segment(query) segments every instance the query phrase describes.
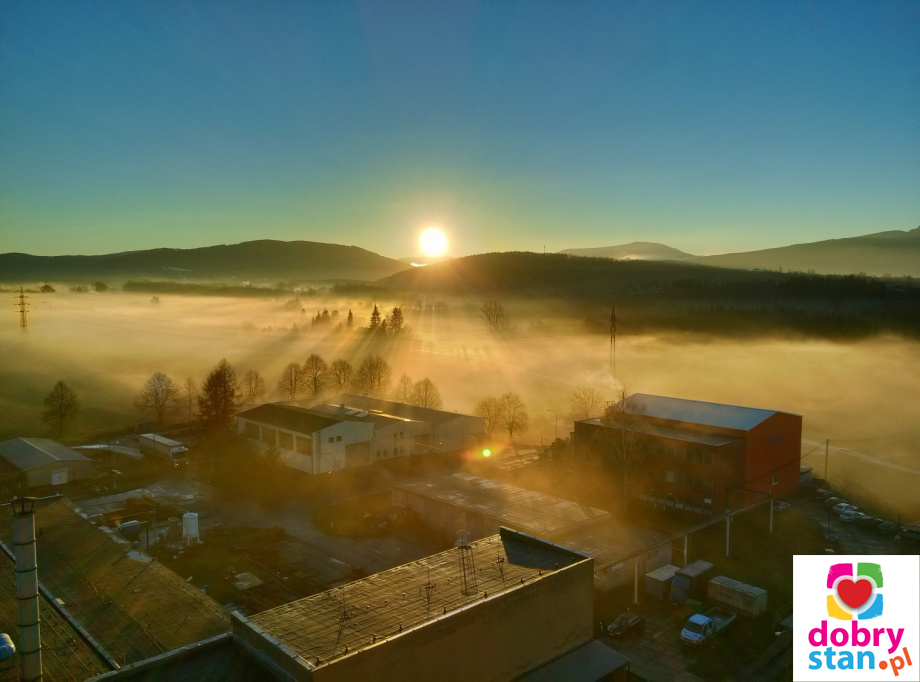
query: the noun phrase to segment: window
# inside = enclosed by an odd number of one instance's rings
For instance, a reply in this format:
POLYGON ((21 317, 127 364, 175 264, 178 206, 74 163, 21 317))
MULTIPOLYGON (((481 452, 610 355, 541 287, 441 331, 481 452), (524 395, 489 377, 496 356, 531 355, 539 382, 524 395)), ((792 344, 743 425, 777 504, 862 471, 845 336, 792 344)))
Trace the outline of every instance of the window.
POLYGON ((777 485, 779 481, 778 473, 774 473, 772 476, 772 485, 777 485))
POLYGON ((336 438, 336 442, 340 442, 342 440, 342 436, 337 436, 336 438))
POLYGON ((675 481, 675 473, 672 471, 666 471, 665 476, 665 481, 670 483, 674 483, 675 481))
POLYGON ((278 447, 288 450, 293 450, 293 435, 290 433, 279 431, 278 434, 278 447))
POLYGON ((335 438, 333 437, 329 437, 328 440, 329 443, 333 443, 335 440, 335 438))
POLYGON ((251 422, 246 422, 246 436, 251 439, 258 440, 260 439, 260 429, 259 425, 251 422))
POLYGON ((262 428, 262 442, 271 445, 276 445, 276 430, 267 428, 262 428))
POLYGON ((296 451, 301 454, 309 455, 312 454, 312 439, 308 437, 296 436, 296 451))

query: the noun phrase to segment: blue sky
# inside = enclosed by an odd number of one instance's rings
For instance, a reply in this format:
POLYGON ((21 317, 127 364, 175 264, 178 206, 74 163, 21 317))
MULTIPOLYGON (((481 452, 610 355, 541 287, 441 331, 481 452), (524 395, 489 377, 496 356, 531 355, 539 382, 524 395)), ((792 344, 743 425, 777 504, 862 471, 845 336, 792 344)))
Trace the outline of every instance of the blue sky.
POLYGON ((497 250, 551 250, 657 240, 693 253, 719 253, 916 227, 920 222, 920 2, 501 2, 224 2, 5 2, 0 16, 0 250, 42 254, 99 253, 163 246, 190 247, 263 238, 351 243, 394 257, 413 255, 418 231, 429 222, 444 225, 454 255, 497 250))

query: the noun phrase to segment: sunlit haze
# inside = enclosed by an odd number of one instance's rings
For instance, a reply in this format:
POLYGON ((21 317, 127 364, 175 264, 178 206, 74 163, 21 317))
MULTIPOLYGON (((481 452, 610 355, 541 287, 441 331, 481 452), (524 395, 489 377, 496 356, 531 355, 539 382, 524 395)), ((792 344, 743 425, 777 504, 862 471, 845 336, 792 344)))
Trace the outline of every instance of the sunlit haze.
POLYGON ((419 239, 419 246, 420 250, 425 256, 434 257, 442 256, 446 253, 448 245, 447 238, 443 230, 437 227, 429 227, 422 232, 419 239))

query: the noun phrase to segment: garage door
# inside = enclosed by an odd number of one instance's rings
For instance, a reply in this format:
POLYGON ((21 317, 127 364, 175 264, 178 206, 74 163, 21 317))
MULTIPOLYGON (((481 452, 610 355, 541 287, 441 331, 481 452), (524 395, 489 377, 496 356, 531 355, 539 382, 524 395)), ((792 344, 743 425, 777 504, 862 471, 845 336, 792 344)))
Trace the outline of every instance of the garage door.
POLYGON ((54 485, 62 485, 68 482, 68 469, 61 469, 59 470, 53 470, 51 484, 54 485))

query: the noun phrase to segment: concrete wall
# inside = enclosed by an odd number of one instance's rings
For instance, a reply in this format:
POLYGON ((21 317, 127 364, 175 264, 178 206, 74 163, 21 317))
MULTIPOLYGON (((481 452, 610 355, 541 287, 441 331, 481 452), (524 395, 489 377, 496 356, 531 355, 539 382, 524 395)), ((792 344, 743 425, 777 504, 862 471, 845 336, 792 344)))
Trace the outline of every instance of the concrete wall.
POLYGON ((457 414, 456 418, 442 423, 432 428, 432 440, 431 445, 446 451, 451 451, 478 446, 485 431, 484 418, 457 414))
POLYGON ((372 451, 372 457, 374 461, 396 457, 403 457, 417 454, 422 455, 432 452, 431 448, 416 445, 416 437, 431 433, 431 425, 425 422, 399 422, 375 430, 372 451))
POLYGON ((313 440, 314 452, 314 473, 319 474, 346 468, 347 464, 346 452, 348 446, 360 443, 372 443, 374 426, 370 423, 352 422, 340 422, 316 433, 313 440))
POLYGON ((355 680, 373 680, 377 682, 403 682, 410 680, 502 681, 512 679, 592 638, 593 623, 592 584, 593 560, 586 560, 572 566, 547 574, 531 583, 507 593, 488 598, 464 609, 337 660, 312 672, 312 676, 300 678, 324 682, 351 682, 355 680))
POLYGON ((81 462, 77 461, 62 461, 57 463, 43 466, 24 472, 24 477, 28 488, 53 485, 53 472, 61 470, 67 469, 67 483, 77 480, 86 479, 92 477, 92 461, 81 462))
POLYGON ((639 564, 639 571, 638 575, 640 595, 644 593, 645 573, 671 563, 672 555, 672 548, 669 542, 646 552, 642 553, 636 557, 630 557, 621 562, 595 569, 594 583, 595 589, 606 591, 629 585, 633 585, 635 577, 635 565, 637 560, 639 564))

